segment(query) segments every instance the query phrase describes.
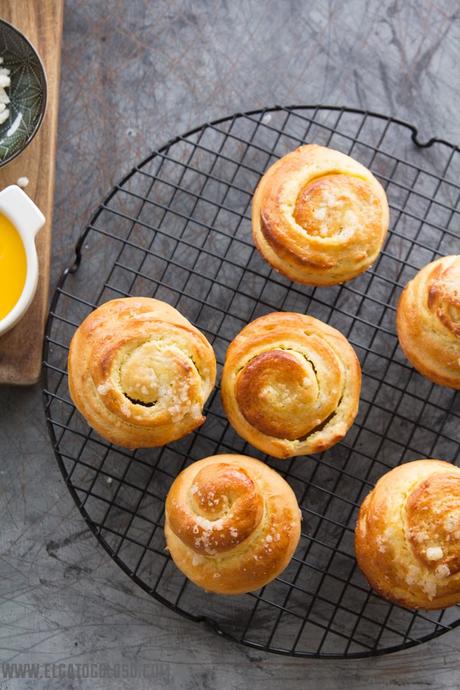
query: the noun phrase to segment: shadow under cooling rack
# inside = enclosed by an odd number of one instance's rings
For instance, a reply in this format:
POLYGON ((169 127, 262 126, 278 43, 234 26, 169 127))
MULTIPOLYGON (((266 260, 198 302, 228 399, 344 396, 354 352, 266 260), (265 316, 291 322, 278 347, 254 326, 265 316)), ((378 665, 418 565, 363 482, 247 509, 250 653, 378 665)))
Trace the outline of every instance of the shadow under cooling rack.
POLYGON ((203 126, 167 144, 130 172, 100 205, 78 244, 75 264, 64 272, 53 298, 46 336, 44 401, 53 447, 68 488, 91 529, 112 557, 136 583, 169 607, 195 620, 207 622, 221 634, 264 650, 299 656, 366 656, 405 648, 448 631, 460 623, 456 607, 442 612, 414 612, 390 604, 373 593, 355 565, 353 535, 358 506, 380 475, 401 462, 422 457, 436 457, 458 462, 460 443, 460 401, 454 391, 431 384, 410 368, 399 350, 395 330, 395 308, 402 286, 425 264, 442 255, 458 252, 460 158, 458 149, 442 141, 418 145, 416 128, 381 115, 329 107, 279 107, 233 116, 203 126), (201 329, 213 344, 220 370, 228 343, 244 325, 261 314, 280 309, 308 313, 337 327, 351 340, 364 370, 359 416, 345 441, 319 456, 282 461, 265 459, 285 477, 295 492, 303 513, 302 539, 293 560, 281 577, 255 594, 226 598, 202 592, 182 576, 166 553, 163 532, 164 499, 175 476, 187 464, 204 456, 231 451, 264 457, 237 437, 225 419, 217 389, 208 402, 206 423, 200 430, 167 447, 132 452, 110 445, 88 428, 69 400, 66 369, 68 345, 76 327, 93 308, 110 299, 130 295, 154 296, 172 304, 201 329), (368 166, 387 189, 391 212, 391 229, 385 247, 372 269, 346 285, 318 289, 294 284, 272 271, 256 252, 251 241, 250 208, 252 194, 262 173, 278 158, 305 141, 340 149, 368 166))

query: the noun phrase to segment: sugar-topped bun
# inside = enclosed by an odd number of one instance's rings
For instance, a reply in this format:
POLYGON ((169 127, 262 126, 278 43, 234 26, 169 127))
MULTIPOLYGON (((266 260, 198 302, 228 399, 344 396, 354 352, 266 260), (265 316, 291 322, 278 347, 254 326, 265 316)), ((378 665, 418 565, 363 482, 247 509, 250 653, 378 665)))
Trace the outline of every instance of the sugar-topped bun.
POLYGON ((284 156, 267 170, 260 181, 253 199, 252 210, 253 235, 256 246, 264 257, 274 268, 294 281, 314 285, 332 285, 352 279, 370 267, 380 252, 388 229, 389 211, 385 192, 380 184, 368 169, 347 155, 329 148, 311 144, 302 146, 284 156))
POLYGON ((400 344, 407 358, 419 372, 434 382, 449 387, 460 389, 460 255, 445 256, 425 266, 406 286, 399 301, 397 312, 397 330, 400 344))
POLYGON ((358 564, 374 589, 381 595, 398 604, 412 608, 439 609, 460 603, 460 468, 440 460, 417 460, 397 467, 383 476, 362 504, 357 522, 355 547, 358 564))
POLYGON ((361 371, 358 359, 348 340, 336 329, 312 317, 295 313, 275 312, 254 320, 239 333, 228 348, 222 376, 222 399, 225 410, 231 424, 240 435, 258 449, 280 458, 315 453, 325 450, 343 438, 352 424, 357 413, 360 393, 361 371))
POLYGON ((206 458, 194 463, 181 472, 172 484, 166 500, 165 533, 168 549, 177 567, 197 585, 208 591, 223 594, 238 594, 257 590, 279 575, 288 565, 300 538, 300 512, 295 495, 285 480, 265 463, 243 455, 222 454, 206 458))
POLYGON ((77 329, 71 341, 68 364, 70 394, 77 408, 91 426, 109 441, 130 448, 160 446, 186 435, 204 422, 203 407, 215 383, 216 365, 213 349, 201 332, 174 308, 164 302, 150 298, 134 297, 109 301, 92 312, 77 329))

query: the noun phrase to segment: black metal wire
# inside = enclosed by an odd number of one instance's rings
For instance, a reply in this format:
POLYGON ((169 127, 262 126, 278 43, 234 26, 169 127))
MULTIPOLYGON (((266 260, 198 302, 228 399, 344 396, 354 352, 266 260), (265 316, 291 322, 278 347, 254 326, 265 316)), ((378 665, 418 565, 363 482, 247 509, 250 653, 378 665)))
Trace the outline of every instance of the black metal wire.
POLYGON ((430 384, 412 369, 399 351, 394 324, 395 308, 402 287, 418 269, 436 257, 458 251, 460 155, 457 147, 436 138, 420 144, 416 128, 399 120, 354 109, 318 106, 277 107, 233 115, 197 128, 169 142, 126 175, 101 204, 77 244, 74 262, 64 271, 53 298, 46 332, 44 402, 52 445, 68 488, 90 529, 121 568, 149 594, 190 619, 207 623, 218 633, 261 650, 302 657, 363 657, 404 649, 444 633, 460 624, 456 607, 440 612, 411 612, 384 601, 374 594, 356 567, 353 549, 354 525, 359 504, 381 473, 408 459, 435 456, 458 463, 460 447, 460 399, 456 392, 430 384), (186 464, 206 455, 231 451, 264 457, 236 436, 221 410, 218 389, 209 399, 206 425, 181 441, 160 449, 130 451, 110 445, 88 427, 72 406, 67 389, 66 359, 70 339, 76 327, 91 310, 110 298, 136 294, 164 298, 191 319, 213 343, 220 366, 228 343, 243 326, 258 315, 275 310, 305 311, 339 328, 352 342, 364 368, 360 412, 353 428, 342 443, 319 456, 277 462, 266 458, 293 486, 303 513, 302 541, 289 567, 275 582, 250 595, 226 598, 204 593, 186 580, 175 568, 164 549, 163 524, 164 499, 174 477, 186 464), (250 235, 250 202, 259 177, 272 162, 299 144, 312 141, 334 147, 355 157, 371 168, 387 190, 391 212, 391 233, 375 266, 351 283, 331 288, 310 288, 292 283, 270 270, 254 249, 250 235))

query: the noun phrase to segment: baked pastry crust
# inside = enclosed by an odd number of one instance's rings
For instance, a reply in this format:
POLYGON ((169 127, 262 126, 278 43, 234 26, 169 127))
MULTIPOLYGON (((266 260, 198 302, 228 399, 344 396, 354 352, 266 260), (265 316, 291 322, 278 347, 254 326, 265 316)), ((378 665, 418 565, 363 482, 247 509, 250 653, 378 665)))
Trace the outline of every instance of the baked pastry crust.
POLYGON ((358 564, 373 588, 382 596, 398 604, 412 608, 439 609, 460 603, 460 468, 440 460, 417 460, 397 467, 383 476, 363 502, 360 510, 355 533, 355 545, 358 564))
POLYGON ((400 345, 407 358, 420 373, 435 383, 460 390, 460 255, 453 255, 441 258, 425 266, 406 286, 400 298, 397 310, 397 331, 400 345))
POLYGON ((69 391, 75 405, 91 426, 110 442, 130 448, 160 446, 184 436, 202 424, 205 420, 202 409, 215 383, 216 363, 213 349, 202 333, 174 308, 160 300, 139 297, 108 301, 95 310, 83 321, 72 338, 68 359, 69 391))
POLYGON ((206 458, 194 463, 181 472, 172 484, 166 500, 165 533, 168 549, 177 567, 193 582, 207 591, 223 594, 239 594, 257 590, 279 575, 288 565, 299 541, 301 516, 295 495, 285 480, 265 463, 243 455, 222 454, 206 458))
POLYGON ((352 279, 370 267, 380 252, 388 229, 389 211, 385 192, 377 180, 367 168, 350 157, 333 149, 311 144, 302 146, 284 156, 269 168, 259 182, 252 202, 252 223, 254 243, 270 265, 293 281, 313 285, 332 285, 352 279))
POLYGON ((348 340, 336 329, 312 317, 296 313, 274 312, 253 321, 240 332, 229 346, 222 375, 221 391, 224 408, 230 422, 239 435, 258 449, 279 458, 310 454, 324 451, 342 439, 350 428, 358 411, 361 382, 361 371, 358 359, 348 340))

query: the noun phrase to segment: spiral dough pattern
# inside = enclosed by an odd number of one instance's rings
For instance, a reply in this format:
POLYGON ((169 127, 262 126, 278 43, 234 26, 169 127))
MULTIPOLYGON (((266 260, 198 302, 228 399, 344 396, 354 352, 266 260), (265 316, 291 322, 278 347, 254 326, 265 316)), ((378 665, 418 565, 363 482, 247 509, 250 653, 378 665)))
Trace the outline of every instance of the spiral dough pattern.
POLYGON ((300 537, 300 511, 293 491, 282 477, 262 462, 243 455, 217 455, 195 462, 179 474, 171 487, 166 500, 165 533, 168 549, 177 567, 191 580, 205 590, 223 594, 240 594, 258 589, 281 573, 289 563, 300 537))
POLYGON ((222 397, 225 410, 231 424, 242 437, 260 450, 280 458, 320 452, 335 444, 344 437, 357 414, 361 381, 361 369, 353 348, 340 332, 315 318, 300 314, 279 312, 261 317, 252 322, 238 334, 228 349, 222 377, 222 397))
POLYGON ((445 256, 425 266, 406 286, 399 301, 397 312, 397 327, 399 342, 407 358, 420 373, 436 383, 460 390, 460 255, 445 256))
POLYGON ((71 342, 68 364, 70 393, 75 405, 91 426, 109 441, 130 448, 160 446, 186 435, 204 422, 203 407, 214 385, 216 373, 216 365, 214 353, 206 338, 176 310, 168 304, 154 299, 137 297, 109 301, 90 314, 76 331, 71 342))
POLYGON ((460 603, 460 468, 440 460, 419 460, 407 463, 390 471, 381 478, 362 504, 357 522, 355 546, 358 563, 374 589, 383 596, 398 604, 413 608, 438 609, 460 603))
POLYGON ((304 145, 284 156, 269 168, 260 181, 253 199, 252 210, 253 239, 258 249, 271 266, 294 281, 314 285, 331 285, 350 280, 364 271, 375 261, 381 249, 387 233, 389 221, 388 203, 382 186, 367 168, 343 153, 317 145, 304 145))

